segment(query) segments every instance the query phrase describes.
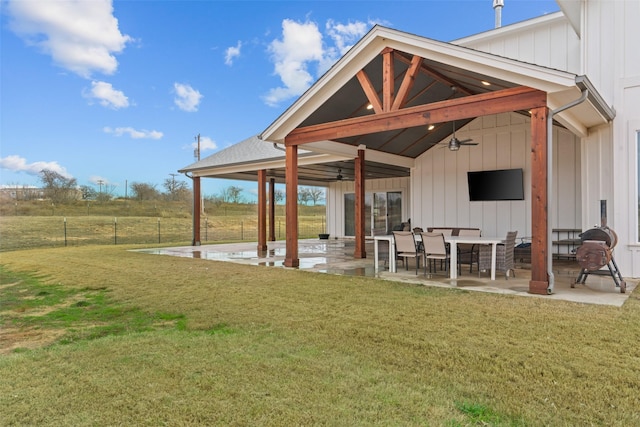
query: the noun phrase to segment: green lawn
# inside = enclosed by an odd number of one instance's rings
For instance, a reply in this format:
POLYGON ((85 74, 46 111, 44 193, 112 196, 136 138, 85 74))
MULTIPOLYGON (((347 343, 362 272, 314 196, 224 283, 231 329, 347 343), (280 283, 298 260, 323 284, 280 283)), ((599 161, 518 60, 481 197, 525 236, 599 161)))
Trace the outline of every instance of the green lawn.
POLYGON ((497 425, 625 426, 640 425, 640 298, 634 292, 622 308, 426 287, 359 277, 337 276, 270 267, 247 267, 229 263, 128 252, 133 246, 86 246, 0 252, 0 351, 0 418, 2 425, 335 425, 436 426, 497 425))

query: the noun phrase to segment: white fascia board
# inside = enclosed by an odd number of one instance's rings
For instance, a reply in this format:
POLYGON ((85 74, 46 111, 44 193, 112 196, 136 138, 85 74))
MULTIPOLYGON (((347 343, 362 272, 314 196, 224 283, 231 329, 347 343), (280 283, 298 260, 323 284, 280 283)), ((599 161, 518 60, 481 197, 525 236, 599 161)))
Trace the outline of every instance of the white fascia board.
POLYGON ((575 85, 576 74, 519 61, 513 59, 475 50, 468 48, 431 40, 425 40, 416 36, 410 37, 403 33, 402 37, 387 41, 386 46, 445 64, 494 77, 520 85, 529 87, 549 93, 565 90, 575 85))
MULTIPOLYGON (((192 176, 196 177, 200 177, 240 173, 270 169, 284 168, 286 165, 286 160, 282 158, 274 160, 261 162, 237 164, 219 167, 209 168, 205 168, 192 172, 192 176)), ((315 153, 311 155, 306 155, 298 158, 298 165, 305 165, 318 164, 349 159, 341 156, 319 153, 315 153)))
MULTIPOLYGON (((346 144, 325 140, 325 141, 309 143, 303 146, 315 152, 321 153, 332 154, 343 157, 343 159, 352 160, 358 156, 358 147, 346 144)), ((382 152, 367 148, 365 154, 365 161, 372 161, 397 166, 411 168, 415 166, 415 160, 411 158, 382 152)))

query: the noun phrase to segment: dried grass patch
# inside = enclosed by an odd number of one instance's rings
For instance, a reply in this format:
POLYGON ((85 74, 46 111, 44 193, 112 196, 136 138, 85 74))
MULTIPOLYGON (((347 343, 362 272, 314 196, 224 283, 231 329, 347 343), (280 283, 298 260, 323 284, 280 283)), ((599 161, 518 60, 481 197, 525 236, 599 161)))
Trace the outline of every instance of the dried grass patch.
POLYGON ((0 358, 0 375, 8 381, 0 386, 0 417, 24 418, 34 424, 50 419, 55 424, 136 424, 299 425, 634 425, 640 424, 640 356, 636 349, 640 330, 640 300, 634 292, 622 308, 396 284, 370 278, 338 276, 275 268, 242 266, 230 263, 127 252, 125 248, 86 247, 3 254, 2 264, 13 271, 40 272, 40 281, 70 288, 106 288, 116 302, 148 312, 164 312, 184 316, 185 329, 128 334, 0 358), (34 377, 39 379, 37 387, 25 387, 34 377), (30 409, 47 408, 40 416, 30 409))

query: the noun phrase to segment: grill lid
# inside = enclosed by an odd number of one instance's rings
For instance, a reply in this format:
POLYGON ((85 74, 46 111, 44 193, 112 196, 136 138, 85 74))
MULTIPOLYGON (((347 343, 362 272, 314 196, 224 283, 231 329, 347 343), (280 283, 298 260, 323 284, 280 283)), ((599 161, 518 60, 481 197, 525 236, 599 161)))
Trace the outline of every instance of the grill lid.
POLYGON ((607 227, 596 227, 583 232, 579 236, 583 244, 586 240, 597 241, 604 241, 609 248, 614 248, 617 243, 617 236, 615 232, 611 229, 607 227))

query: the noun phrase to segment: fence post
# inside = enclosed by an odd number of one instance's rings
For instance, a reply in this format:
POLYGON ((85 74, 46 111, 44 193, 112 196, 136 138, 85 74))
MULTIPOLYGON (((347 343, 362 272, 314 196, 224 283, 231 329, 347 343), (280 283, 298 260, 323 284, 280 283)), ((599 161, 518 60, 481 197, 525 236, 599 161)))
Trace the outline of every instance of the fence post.
POLYGON ((161 231, 160 218, 158 218, 157 221, 157 226, 158 242, 160 245, 161 239, 161 231))
POLYGON ((64 245, 66 248, 67 244, 67 219, 68 218, 64 217, 64 245))
POLYGON ((205 217, 205 241, 208 241, 208 219, 209 218, 205 217))
POLYGON ((117 245, 117 219, 118 218, 114 217, 114 245, 117 245))
POLYGON ((241 221, 241 239, 243 242, 244 238, 244 221, 241 221))

